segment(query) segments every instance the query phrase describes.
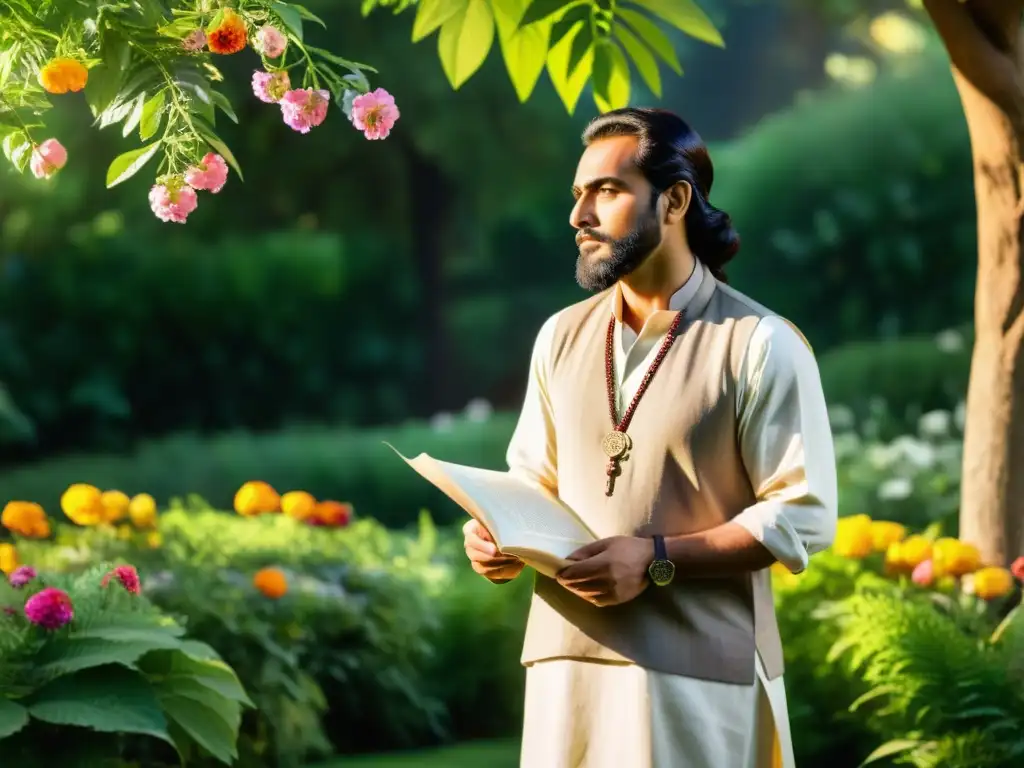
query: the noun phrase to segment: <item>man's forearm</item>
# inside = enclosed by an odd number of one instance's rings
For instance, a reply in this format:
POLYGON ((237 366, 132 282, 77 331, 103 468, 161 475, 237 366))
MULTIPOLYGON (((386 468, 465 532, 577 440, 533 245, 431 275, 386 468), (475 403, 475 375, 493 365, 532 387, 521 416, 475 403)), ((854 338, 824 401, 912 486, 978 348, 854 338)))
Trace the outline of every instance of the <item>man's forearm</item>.
POLYGON ((668 558, 675 564, 677 576, 685 578, 719 577, 760 570, 770 566, 777 560, 767 548, 742 526, 729 522, 699 533, 665 537, 668 558))

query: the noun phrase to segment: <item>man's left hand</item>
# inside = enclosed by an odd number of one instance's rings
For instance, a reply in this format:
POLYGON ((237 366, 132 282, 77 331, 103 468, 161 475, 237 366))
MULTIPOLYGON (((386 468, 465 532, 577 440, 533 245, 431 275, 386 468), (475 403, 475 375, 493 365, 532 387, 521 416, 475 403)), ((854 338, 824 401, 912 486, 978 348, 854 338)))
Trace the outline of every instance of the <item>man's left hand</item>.
POLYGON ((557 574, 557 580, 562 586, 588 602, 601 607, 624 603, 634 599, 644 591, 649 584, 647 570, 654 557, 653 542, 649 539, 625 536, 617 536, 596 541, 585 546, 568 556, 572 563, 557 574))

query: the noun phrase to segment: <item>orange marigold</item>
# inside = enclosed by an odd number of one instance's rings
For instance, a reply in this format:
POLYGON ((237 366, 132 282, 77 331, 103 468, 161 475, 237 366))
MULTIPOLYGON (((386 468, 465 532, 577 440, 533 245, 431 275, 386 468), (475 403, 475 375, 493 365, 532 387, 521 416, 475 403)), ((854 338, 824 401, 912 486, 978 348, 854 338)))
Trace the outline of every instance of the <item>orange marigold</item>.
POLYGON ((993 600, 1003 597, 1012 591, 1014 585, 1012 573, 1007 569, 999 567, 985 567, 973 573, 973 585, 974 593, 983 600, 993 600))
POLYGON ((85 87, 88 77, 88 71, 81 63, 74 59, 63 57, 58 57, 51 60, 39 71, 39 82, 46 91, 52 94, 61 94, 80 91, 85 87))
POLYGON ((211 52, 219 54, 231 54, 236 53, 245 47, 247 39, 247 30, 245 22, 237 13, 230 9, 225 9, 217 25, 207 33, 207 47, 211 52))
POLYGON ((28 538, 47 538, 51 531, 49 522, 43 509, 40 505, 34 502, 20 501, 15 500, 7 503, 0 515, 0 524, 15 533, 28 538))
POLYGON ((109 523, 115 523, 125 518, 128 514, 130 503, 129 497, 121 491, 117 490, 110 490, 102 492, 100 500, 103 511, 103 521, 109 523))
POLYGON ((303 521, 308 519, 314 514, 317 503, 315 497, 311 494, 305 491, 298 490, 285 493, 281 498, 281 511, 286 515, 296 520, 303 521))
POLYGON ((323 526, 342 527, 347 525, 351 520, 353 513, 353 508, 351 504, 332 500, 325 500, 317 504, 310 521, 323 526))
POLYGON ((265 596, 272 599, 276 599, 280 598, 286 594, 288 590, 288 584, 287 579, 283 571, 277 568, 269 567, 260 570, 255 573, 253 579, 254 586, 265 596))
POLYGON ((264 481, 248 481, 237 492, 234 498, 234 507, 237 513, 244 516, 252 516, 279 511, 281 502, 279 495, 273 487, 264 481))
POLYGON ((0 572, 7 574, 11 574, 18 568, 19 564, 17 552, 14 546, 5 542, 0 542, 0 572))
POLYGON ((71 521, 82 526, 90 526, 95 525, 104 519, 104 508, 102 502, 102 495, 98 488, 88 484, 76 483, 69 486, 62 495, 60 502, 62 510, 71 521))

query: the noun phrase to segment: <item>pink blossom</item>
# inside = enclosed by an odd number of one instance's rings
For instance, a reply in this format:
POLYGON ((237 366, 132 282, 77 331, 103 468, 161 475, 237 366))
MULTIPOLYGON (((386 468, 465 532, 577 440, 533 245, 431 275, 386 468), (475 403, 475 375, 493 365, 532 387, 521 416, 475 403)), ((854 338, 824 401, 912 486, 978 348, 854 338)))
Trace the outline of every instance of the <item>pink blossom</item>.
POLYGON ((157 184, 152 187, 149 194, 150 206, 157 218, 164 222, 185 223, 188 216, 197 206, 197 195, 194 189, 187 185, 173 184, 157 184))
POLYGON ((329 91, 308 88, 291 90, 284 94, 280 102, 284 121, 289 127, 303 134, 308 133, 311 128, 318 126, 323 122, 327 114, 330 97, 329 91))
POLYGON ((205 31, 199 27, 191 31, 186 37, 182 39, 182 47, 186 50, 195 52, 200 50, 206 46, 207 38, 205 31))
POLYGON ((130 565, 122 565, 115 568, 104 576, 101 582, 102 586, 106 587, 112 578, 116 578, 121 583, 125 590, 134 595, 138 595, 142 592, 138 573, 135 567, 130 565))
POLYGON ((269 103, 279 102, 283 96, 290 88, 290 79, 286 70, 273 72, 255 71, 252 78, 252 88, 255 95, 262 101, 269 103))
POLYGON ((54 587, 47 587, 34 595, 27 600, 24 607, 24 612, 29 621, 45 629, 58 629, 71 621, 74 615, 72 603, 67 593, 54 587))
POLYGON ((915 567, 912 573, 911 578, 913 582, 921 586, 930 586, 934 579, 934 569, 932 560, 930 559, 921 562, 915 567))
POLYGON ((20 566, 11 573, 9 577, 9 582, 13 587, 18 588, 23 587, 35 578, 37 574, 36 570, 30 566, 20 566))
POLYGON ((207 190, 213 193, 218 193, 223 187, 228 177, 228 165, 221 155, 210 152, 205 155, 198 166, 190 166, 185 173, 185 182, 195 190, 207 190))
POLYGON ((265 25, 258 30, 255 36, 255 47, 257 51, 268 58, 278 58, 285 50, 287 43, 287 39, 283 33, 272 25, 265 25))
POLYGON ((30 160, 30 167, 33 174, 36 178, 49 178, 64 166, 67 160, 67 151, 58 140, 52 138, 46 140, 33 149, 30 160))
POLYGON ((366 138, 372 140, 384 139, 388 136, 400 115, 393 96, 382 87, 375 90, 358 96, 352 101, 352 122, 357 129, 363 131, 366 138))

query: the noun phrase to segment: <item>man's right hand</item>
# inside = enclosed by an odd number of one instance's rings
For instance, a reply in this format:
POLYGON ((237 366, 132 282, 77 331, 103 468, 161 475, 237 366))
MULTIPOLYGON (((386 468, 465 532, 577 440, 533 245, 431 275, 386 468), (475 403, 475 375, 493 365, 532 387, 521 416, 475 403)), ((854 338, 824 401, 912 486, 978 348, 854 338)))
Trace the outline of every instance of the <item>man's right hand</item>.
POLYGON ((464 539, 464 549, 474 571, 493 582, 503 582, 516 578, 521 572, 525 564, 517 557, 498 553, 496 545, 485 527, 472 517, 463 527, 464 539))

